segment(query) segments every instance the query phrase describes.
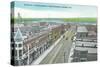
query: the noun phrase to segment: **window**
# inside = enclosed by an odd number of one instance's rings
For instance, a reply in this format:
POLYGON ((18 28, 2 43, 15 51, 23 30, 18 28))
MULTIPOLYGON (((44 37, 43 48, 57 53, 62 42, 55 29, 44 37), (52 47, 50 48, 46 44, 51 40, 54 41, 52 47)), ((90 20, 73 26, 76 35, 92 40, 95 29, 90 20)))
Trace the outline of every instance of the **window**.
POLYGON ((14 56, 14 48, 11 52, 11 56, 14 56))
POLYGON ((24 46, 23 48, 23 52, 24 54, 27 50, 26 46, 24 46))
POLYGON ((14 47, 14 43, 12 41, 11 46, 13 49, 14 47))
POLYGON ((22 56, 22 50, 19 50, 19 56, 22 56))
POLYGON ((15 44, 15 47, 17 47, 17 44, 15 44))
POLYGON ((17 50, 15 50, 15 54, 13 55, 17 56, 17 50))
POLYGON ((22 47, 22 44, 17 45, 20 47, 22 47))

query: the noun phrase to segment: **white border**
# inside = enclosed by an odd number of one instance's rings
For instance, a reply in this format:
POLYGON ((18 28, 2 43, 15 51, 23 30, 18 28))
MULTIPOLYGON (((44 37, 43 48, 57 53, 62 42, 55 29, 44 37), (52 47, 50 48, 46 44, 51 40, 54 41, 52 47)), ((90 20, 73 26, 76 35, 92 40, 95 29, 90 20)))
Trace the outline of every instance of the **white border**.
MULTIPOLYGON (((0 0, 0 67, 12 67, 10 64, 10 2, 13 0, 0 0)), ((100 12, 100 4, 99 6, 100 1, 99 3, 100 0, 22 0, 20 1, 25 1, 38 2, 53 3, 71 4, 86 5, 96 5, 98 8, 98 12, 100 12)), ((31 66, 40 67, 38 66, 45 67, 52 67, 50 66, 55 67, 55 66, 62 67, 66 67, 64 66, 71 67, 75 67, 73 66, 81 67, 85 67, 83 66, 91 67, 89 66, 93 67, 96 66, 94 67, 99 67, 99 64, 100 60, 96 61, 98 62, 91 62, 77 63, 71 63, 59 64, 55 64, 49 65, 51 64, 43 65, 33 65, 31 66)), ((98 29, 99 27, 98 31, 100 28, 100 22, 99 24, 100 18, 100 13, 98 13, 98 29)), ((99 43, 100 39, 100 35, 98 35, 98 45, 100 45, 100 41, 99 43)), ((100 52, 100 47, 98 50, 99 54, 100 52)), ((100 33, 100 31, 97 32, 100 33)), ((100 55, 100 54, 98 55, 99 57, 100 55)), ((27 67, 29 67, 28 65, 27 67)))

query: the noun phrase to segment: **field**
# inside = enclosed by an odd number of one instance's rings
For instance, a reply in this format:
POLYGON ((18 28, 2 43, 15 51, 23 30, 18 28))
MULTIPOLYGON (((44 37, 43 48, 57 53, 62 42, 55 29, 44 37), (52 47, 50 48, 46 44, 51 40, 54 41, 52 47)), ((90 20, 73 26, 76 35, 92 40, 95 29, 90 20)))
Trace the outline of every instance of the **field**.
POLYGON ((12 18, 11 21, 14 21, 12 23, 23 23, 18 21, 22 21, 23 19, 24 23, 32 23, 32 21, 39 21, 39 22, 41 21, 42 22, 43 21, 44 22, 44 21, 52 21, 52 20, 56 20, 56 21, 63 21, 63 22, 90 22, 91 23, 97 22, 97 19, 96 18, 22 18, 20 20, 18 18, 12 18), (42 21, 41 20, 42 20, 42 21), (44 21, 43 21, 44 20, 44 21))

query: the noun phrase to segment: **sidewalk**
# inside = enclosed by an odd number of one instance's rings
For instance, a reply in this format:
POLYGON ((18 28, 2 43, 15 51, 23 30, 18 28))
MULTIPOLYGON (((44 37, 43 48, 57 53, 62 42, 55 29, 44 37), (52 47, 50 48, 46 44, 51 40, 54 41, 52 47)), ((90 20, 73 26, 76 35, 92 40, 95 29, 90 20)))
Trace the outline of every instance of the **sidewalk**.
POLYGON ((70 63, 71 62, 73 58, 70 57, 73 55, 75 46, 75 43, 73 43, 71 49, 70 54, 68 59, 68 63, 70 63))

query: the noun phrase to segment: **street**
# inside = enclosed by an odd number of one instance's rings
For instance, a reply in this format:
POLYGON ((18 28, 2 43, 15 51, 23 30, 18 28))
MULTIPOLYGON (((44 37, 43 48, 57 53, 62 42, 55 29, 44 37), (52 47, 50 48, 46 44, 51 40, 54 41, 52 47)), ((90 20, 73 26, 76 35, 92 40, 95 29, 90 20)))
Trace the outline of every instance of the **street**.
POLYGON ((49 54, 48 52, 48 55, 39 63, 42 64, 51 64, 54 63, 52 64, 57 63, 61 63, 68 62, 68 58, 70 53, 70 51, 72 44, 72 40, 71 39, 74 34, 74 32, 70 30, 71 31, 67 31, 63 34, 66 36, 62 38, 58 43, 52 50, 49 54))

